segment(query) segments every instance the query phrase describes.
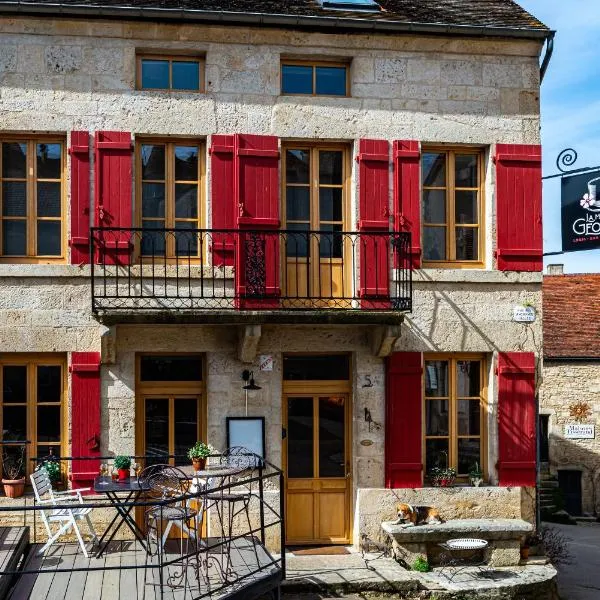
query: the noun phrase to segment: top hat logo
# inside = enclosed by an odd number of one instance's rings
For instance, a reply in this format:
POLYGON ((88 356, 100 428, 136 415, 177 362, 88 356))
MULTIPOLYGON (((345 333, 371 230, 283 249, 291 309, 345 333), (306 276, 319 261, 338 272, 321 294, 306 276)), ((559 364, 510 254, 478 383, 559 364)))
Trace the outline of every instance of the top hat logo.
POLYGON ((580 201, 581 207, 591 212, 600 212, 600 198, 597 197, 597 182, 600 181, 600 176, 591 180, 587 182, 588 189, 588 193, 585 193, 580 201))

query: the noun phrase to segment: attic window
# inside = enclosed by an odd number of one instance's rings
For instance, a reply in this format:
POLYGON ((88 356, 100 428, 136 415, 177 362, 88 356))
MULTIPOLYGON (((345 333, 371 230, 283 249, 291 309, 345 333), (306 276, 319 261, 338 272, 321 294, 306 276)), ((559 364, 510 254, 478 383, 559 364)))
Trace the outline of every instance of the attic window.
POLYGON ((343 10, 370 11, 379 11, 380 7, 375 0, 320 0, 323 8, 343 10))

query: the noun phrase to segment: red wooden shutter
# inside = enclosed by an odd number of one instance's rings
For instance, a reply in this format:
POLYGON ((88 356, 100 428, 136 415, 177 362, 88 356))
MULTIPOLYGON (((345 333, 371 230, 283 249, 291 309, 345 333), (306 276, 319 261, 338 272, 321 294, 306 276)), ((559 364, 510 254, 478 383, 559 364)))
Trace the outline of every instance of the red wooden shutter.
POLYGON ((71 217, 69 243, 71 250, 71 264, 81 264, 90 262, 89 249, 90 209, 90 168, 89 145, 89 133, 85 131, 71 131, 71 145, 69 150, 71 165, 71 217))
POLYGON ((536 486, 536 409, 535 386, 535 357, 533 353, 511 353, 499 353, 498 362, 498 457, 498 467, 499 485, 504 486, 536 486))
POLYGON ((420 150, 418 141, 395 141, 393 146, 394 168, 394 211, 395 231, 407 231, 411 233, 411 264, 413 269, 420 268, 421 264, 421 212, 420 189, 420 150))
POLYGON ((235 135, 234 183, 234 197, 239 208, 237 223, 240 230, 236 260, 236 291, 239 307, 244 309, 275 308, 279 305, 280 288, 279 239, 279 150, 277 137, 252 135, 235 135))
POLYGON ((386 419, 385 470, 386 488, 418 488, 422 486, 422 354, 413 352, 395 352, 386 361, 386 419))
POLYGON ((496 148, 496 203, 497 225, 497 246, 496 253, 498 269, 504 271, 542 271, 543 265, 542 212, 541 145, 520 145, 498 144, 496 148))
MULTIPOLYGON (((234 145, 235 135, 213 135, 210 149, 211 163, 211 197, 212 225, 213 229, 234 229, 237 225, 235 220, 236 208, 234 197, 234 145)), ((234 262, 234 235, 213 233, 212 240, 213 263, 217 266, 232 266, 234 262)))
POLYGON ((391 307, 390 298, 390 236, 369 235, 369 232, 383 232, 389 230, 389 142, 382 140, 372 140, 364 139, 359 141, 359 152, 357 158, 359 165, 359 235, 360 261, 359 294, 361 298, 361 307, 367 309, 391 307))
MULTIPOLYGON (((124 228, 128 229, 132 227, 132 147, 131 134, 127 132, 97 131, 95 138, 95 223, 96 227, 119 228, 124 228)), ((130 259, 132 247, 132 235, 129 231, 113 231, 102 233, 104 256, 100 259, 109 264, 128 264, 130 259)))
MULTIPOLYGON (((71 457, 100 457, 100 437, 101 425, 100 402, 100 352, 73 352, 71 356, 71 457)), ((74 488, 83 487, 90 487, 94 478, 99 472, 100 460, 73 460, 71 467, 71 478, 74 488)))

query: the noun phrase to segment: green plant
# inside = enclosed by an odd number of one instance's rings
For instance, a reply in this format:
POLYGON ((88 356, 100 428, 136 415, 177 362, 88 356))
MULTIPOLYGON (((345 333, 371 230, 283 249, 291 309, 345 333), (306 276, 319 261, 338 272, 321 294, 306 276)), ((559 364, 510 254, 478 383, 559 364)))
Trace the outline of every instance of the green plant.
POLYGON ((471 468, 469 472, 469 476, 472 478, 481 478, 483 477, 483 473, 479 466, 478 462, 475 462, 473 466, 471 468))
POLYGON ((131 458, 127 456, 121 455, 119 455, 115 457, 114 462, 114 467, 117 469, 126 469, 124 470, 130 469, 131 465, 131 458))
POLYGON ((60 463, 56 460, 44 460, 39 467, 45 469, 48 475, 50 480, 53 484, 59 482, 61 478, 61 472, 60 463))
POLYGON ((412 570, 419 572, 430 572, 430 566, 426 557, 422 556, 418 556, 415 560, 412 565, 412 570))
POLYGON ((22 479, 25 475, 24 465, 25 459, 25 446, 19 446, 11 448, 6 448, 3 453, 2 458, 2 478, 6 480, 17 480, 22 479))
POLYGON ((212 454, 214 450, 212 446, 203 442, 199 441, 188 450, 188 458, 192 460, 195 459, 202 459, 206 458, 212 454))

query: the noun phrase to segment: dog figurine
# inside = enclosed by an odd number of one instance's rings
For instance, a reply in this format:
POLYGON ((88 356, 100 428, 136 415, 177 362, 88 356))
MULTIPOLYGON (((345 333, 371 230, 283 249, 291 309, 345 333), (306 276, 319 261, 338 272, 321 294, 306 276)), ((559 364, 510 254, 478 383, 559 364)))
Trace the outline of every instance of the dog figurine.
POLYGON ((425 524, 440 524, 444 522, 440 515, 439 511, 435 508, 427 506, 413 506, 409 504, 399 503, 397 506, 397 520, 393 524, 405 524, 408 526, 415 526, 425 524))

